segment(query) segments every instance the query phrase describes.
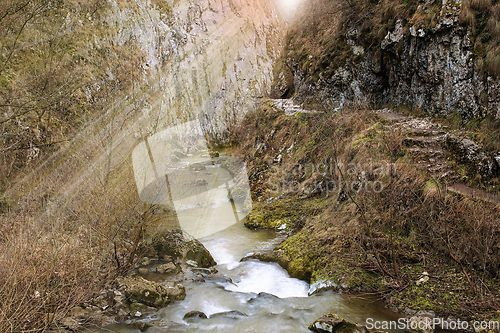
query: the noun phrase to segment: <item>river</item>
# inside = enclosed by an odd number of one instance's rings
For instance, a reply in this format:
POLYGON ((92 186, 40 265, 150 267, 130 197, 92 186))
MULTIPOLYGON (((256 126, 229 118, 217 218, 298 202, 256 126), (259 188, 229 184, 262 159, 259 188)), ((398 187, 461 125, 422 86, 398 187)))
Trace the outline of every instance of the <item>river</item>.
MULTIPOLYGON (((260 230, 256 231, 247 229, 241 221, 225 229, 199 239, 218 263, 215 267, 222 278, 213 279, 207 278, 205 282, 196 282, 188 279, 182 283, 186 288, 186 296, 185 300, 172 303, 142 321, 151 322, 165 321, 179 323, 168 328, 148 328, 147 333, 166 332, 309 332, 308 327, 316 319, 328 313, 335 313, 348 320, 364 324, 367 318, 378 320, 395 320, 399 317, 386 308, 383 303, 368 295, 346 295, 325 291, 309 296, 309 283, 289 277, 288 273, 277 264, 254 260, 240 261, 252 252, 271 250, 284 238, 272 231, 260 230), (184 315, 191 311, 202 311, 208 319, 194 318, 184 319, 184 315)), ((216 173, 221 184, 226 182, 230 176, 224 169, 217 165, 211 165, 204 172, 208 175, 216 173)), ((124 324, 107 328, 113 332, 122 333, 140 332, 135 328, 124 324)), ((233 211, 229 211, 215 218, 212 223, 224 223, 224 219, 234 219, 233 211)), ((226 194, 211 200, 220 205, 222 201, 230 202, 226 194)), ((189 216, 200 214, 204 214, 202 209, 197 213, 190 208, 189 216)), ((194 158, 195 163, 201 161, 194 158)))

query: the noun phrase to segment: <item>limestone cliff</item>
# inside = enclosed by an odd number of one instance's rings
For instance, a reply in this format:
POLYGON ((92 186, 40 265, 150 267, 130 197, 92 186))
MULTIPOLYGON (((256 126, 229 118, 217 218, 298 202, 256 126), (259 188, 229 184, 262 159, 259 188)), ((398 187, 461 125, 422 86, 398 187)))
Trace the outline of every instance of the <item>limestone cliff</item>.
POLYGON ((280 20, 271 3, 262 0, 182 1, 139 0, 130 2, 97 0, 87 3, 69 1, 53 3, 43 0, 36 0, 23 7, 16 3, 4 2, 6 16, 0 23, 0 41, 4 48, 0 73, 0 116, 1 136, 0 149, 5 157, 0 163, 0 188, 12 187, 12 178, 37 168, 50 157, 58 161, 56 165, 68 163, 66 151, 84 150, 90 153, 96 148, 96 140, 109 144, 108 155, 114 150, 113 141, 126 139, 127 148, 121 151, 126 157, 139 139, 174 124, 200 118, 210 136, 220 140, 225 130, 243 116, 260 98, 268 93, 272 76, 272 66, 280 51, 281 35, 280 20))
MULTIPOLYGON (((500 82, 494 71, 497 59, 495 52, 487 52, 496 46, 499 40, 496 34, 497 20, 494 13, 498 5, 490 3, 487 8, 469 8, 469 3, 459 1, 426 1, 414 2, 382 1, 375 5, 351 5, 365 2, 346 1, 343 7, 335 7, 337 14, 328 25, 338 26, 327 34, 311 28, 304 17, 301 25, 290 33, 288 41, 286 65, 278 78, 274 90, 276 97, 283 95, 286 89, 285 72, 292 70, 295 100, 301 103, 311 103, 318 102, 324 106, 336 108, 358 101, 387 105, 402 105, 421 109, 427 113, 435 115, 446 115, 457 111, 465 120, 490 114, 500 118, 500 82), (471 24, 464 21, 465 10, 478 21, 471 24), (339 12, 346 15, 346 19, 338 21, 339 12), (307 41, 305 46, 298 41, 307 41)), ((318 15, 309 15, 319 21, 330 19, 318 15)), ((304 12, 311 14, 312 9, 305 7, 304 12)))

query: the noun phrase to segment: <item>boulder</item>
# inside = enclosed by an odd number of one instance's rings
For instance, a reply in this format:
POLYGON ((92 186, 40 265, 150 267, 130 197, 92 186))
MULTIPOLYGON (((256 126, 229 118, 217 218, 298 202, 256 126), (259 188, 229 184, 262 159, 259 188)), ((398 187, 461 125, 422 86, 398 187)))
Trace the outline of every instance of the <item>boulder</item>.
POLYGON ((200 311, 190 311, 184 315, 183 319, 206 319, 208 318, 206 314, 200 311))
POLYGON ((131 316, 134 316, 139 317, 145 314, 148 314, 156 312, 157 310, 156 308, 148 306, 144 304, 140 303, 132 303, 129 308, 130 308, 130 312, 131 316), (139 314, 139 315, 136 314, 140 313, 139 314))
POLYGON ((153 325, 147 322, 141 321, 136 321, 131 324, 132 327, 137 329, 141 331, 141 332, 145 332, 148 329, 152 327, 153 327, 153 325))
POLYGON ((185 289, 183 285, 179 284, 172 287, 169 287, 155 282, 149 281, 137 275, 132 275, 127 277, 119 279, 119 283, 123 286, 124 293, 128 301, 132 303, 138 303, 157 308, 166 306, 171 300, 181 300, 185 298, 185 289))
POLYGON ((246 317, 248 316, 244 313, 240 311, 236 310, 232 310, 232 311, 223 312, 219 313, 216 313, 210 316, 210 319, 215 318, 219 318, 219 317, 231 319, 237 319, 242 317, 246 317))
POLYGON ((184 300, 186 296, 185 288, 182 284, 178 284, 173 287, 169 288, 168 287, 169 293, 169 299, 173 301, 180 300, 184 300))
POLYGON ((448 150, 451 155, 451 157, 461 163, 466 164, 473 168, 473 170, 484 178, 487 179, 500 175, 500 166, 497 160, 494 156, 489 156, 482 151, 482 147, 475 142, 465 137, 459 135, 451 134, 443 136, 443 145, 448 150))
POLYGON ((174 230, 169 230, 153 235, 148 241, 141 245, 140 251, 150 258, 163 258, 168 257, 181 258, 185 260, 192 260, 196 262, 199 267, 210 267, 216 265, 216 263, 211 255, 201 242, 179 229, 174 230))
POLYGON ((353 323, 344 319, 339 316, 335 314, 328 314, 318 319, 312 324, 309 326, 309 330, 316 332, 324 333, 328 332, 329 333, 335 332, 340 333, 367 333, 368 331, 366 327, 357 323, 353 323))

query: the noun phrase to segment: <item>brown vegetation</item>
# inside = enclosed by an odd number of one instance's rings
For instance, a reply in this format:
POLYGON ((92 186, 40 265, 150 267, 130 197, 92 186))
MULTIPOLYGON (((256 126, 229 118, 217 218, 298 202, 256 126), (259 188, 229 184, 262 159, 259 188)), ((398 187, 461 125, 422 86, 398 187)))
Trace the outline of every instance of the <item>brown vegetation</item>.
POLYGON ((129 155, 137 140, 116 142, 127 129, 131 109, 139 109, 147 94, 128 101, 124 97, 136 94, 146 72, 139 66, 144 55, 131 40, 121 46, 111 44, 113 30, 101 20, 110 3, 103 1, 58 1, 34 0, 18 1, 2 0, 0 4, 0 42, 2 46, 0 57, 0 312, 0 332, 44 332, 58 323, 74 305, 92 297, 109 278, 127 269, 133 262, 138 240, 145 225, 152 217, 147 208, 139 205, 129 155), (97 40, 101 47, 91 46, 97 40))
POLYGON ((427 170, 411 164, 412 156, 401 144, 406 134, 370 113, 359 109, 337 113, 283 115, 270 104, 264 104, 260 112, 247 115, 240 130, 242 141, 240 148, 247 158, 255 199, 260 201, 291 200, 305 200, 304 204, 320 207, 313 216, 308 216, 294 235, 278 247, 279 260, 293 275, 302 270, 314 282, 328 279, 350 290, 373 290, 379 292, 398 307, 419 310, 432 310, 442 315, 454 315, 470 318, 474 315, 484 318, 493 318, 499 301, 498 273, 500 269, 500 232, 499 207, 480 200, 454 194, 446 190, 448 178, 434 179, 427 170), (434 277, 427 285, 417 287, 415 283, 424 271, 434 277), (336 180, 337 187, 324 188, 336 180), (293 143, 293 148, 288 154, 284 153, 293 143), (291 187, 283 186, 291 183, 301 184, 291 187), (313 169, 310 165, 327 167, 313 169), (278 154, 282 154, 282 160, 278 161, 278 154))
MULTIPOLYGON (((401 20, 407 34, 410 25, 432 34, 439 22, 443 7, 442 2, 434 1, 419 7, 417 1, 387 0, 380 1, 358 0, 354 1, 342 0, 315 0, 304 3, 299 16, 289 32, 287 40, 288 50, 286 56, 298 64, 303 71, 312 75, 314 81, 321 76, 325 78, 330 78, 336 68, 345 65, 346 61, 356 62, 361 59, 363 55, 355 55, 351 47, 347 42, 349 38, 354 39, 367 50, 380 55, 380 44, 389 31, 393 31, 397 20, 401 20), (354 33, 357 29, 357 36, 349 36, 354 33)), ((460 7, 460 20, 464 24, 473 28, 473 35, 474 55, 478 60, 479 67, 486 72, 498 77, 499 59, 498 34, 500 27, 499 5, 498 1, 486 0, 465 0, 460 7)))

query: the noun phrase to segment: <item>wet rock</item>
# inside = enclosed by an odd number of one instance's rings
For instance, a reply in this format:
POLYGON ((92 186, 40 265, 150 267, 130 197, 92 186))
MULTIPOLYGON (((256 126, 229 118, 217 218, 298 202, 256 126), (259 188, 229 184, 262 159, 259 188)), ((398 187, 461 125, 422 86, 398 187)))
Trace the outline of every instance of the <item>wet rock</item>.
POLYGON ((308 262, 302 259, 291 260, 285 253, 282 249, 276 249, 271 252, 257 253, 253 253, 241 259, 241 261, 246 261, 254 259, 267 262, 273 262, 277 263, 288 272, 291 277, 300 279, 305 281, 309 281, 312 272, 308 262))
POLYGON ((148 329, 152 327, 153 327, 153 325, 147 322, 141 321, 134 321, 130 326, 139 330, 142 332, 144 332, 148 329))
POLYGON ((178 284, 173 287, 169 288, 168 289, 169 295, 169 299, 173 301, 186 299, 185 298, 186 296, 185 288, 182 284, 178 284))
POLYGON ((153 327, 164 329, 177 329, 185 327, 185 325, 180 323, 163 319, 159 319, 155 320, 148 321, 152 326, 153 327))
POLYGON ((218 317, 233 319, 237 319, 242 317, 246 317, 248 316, 244 313, 240 311, 234 310, 225 312, 217 313, 216 313, 210 316, 210 319, 215 318, 220 318, 218 317))
POLYGON ((198 263, 196 261, 192 260, 188 260, 187 259, 186 264, 192 267, 196 267, 194 268, 198 267, 198 263))
POLYGON ((280 301, 280 298, 272 294, 271 294, 264 292, 260 292, 257 296, 252 298, 247 301, 249 304, 261 302, 271 302, 275 303, 280 301))
POLYGON ((164 274, 173 273, 177 271, 177 268, 174 263, 170 262, 170 263, 163 264, 156 267, 156 272, 162 274, 164 274))
POLYGON ((219 271, 213 267, 209 267, 211 268, 193 268, 189 270, 194 273, 198 273, 204 275, 204 276, 212 274, 215 274, 219 271))
POLYGON ((346 320, 335 314, 329 314, 318 319, 312 324, 309 326, 309 330, 316 332, 325 333, 330 333, 334 332, 341 333, 367 333, 368 331, 365 326, 355 323, 346 320))
POLYGON ((311 295, 315 294, 321 291, 329 290, 333 290, 338 292, 342 290, 342 286, 338 283, 334 281, 326 279, 322 279, 318 281, 316 281, 311 283, 307 294, 311 295))
POLYGON ((205 280, 214 282, 229 283, 233 283, 232 279, 230 277, 220 274, 211 274, 209 275, 204 275, 205 280))
POLYGON ((272 294, 264 292, 260 292, 258 295, 259 298, 267 299, 271 299, 274 300, 280 298, 272 294))
POLYGON ((130 308, 130 314, 133 316, 139 317, 145 314, 148 314, 156 312, 157 310, 156 308, 148 306, 144 304, 140 303, 132 303, 129 308, 130 308), (140 315, 136 315, 139 311, 140 315))
POLYGON ((208 318, 206 314, 200 311, 190 311, 184 315, 183 319, 206 319, 208 318))

